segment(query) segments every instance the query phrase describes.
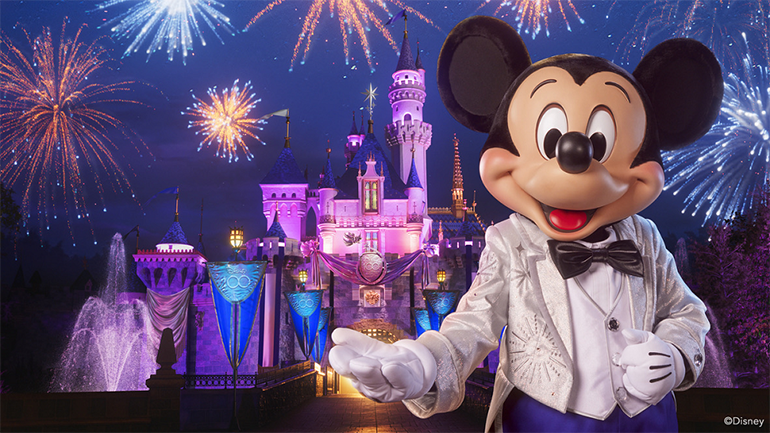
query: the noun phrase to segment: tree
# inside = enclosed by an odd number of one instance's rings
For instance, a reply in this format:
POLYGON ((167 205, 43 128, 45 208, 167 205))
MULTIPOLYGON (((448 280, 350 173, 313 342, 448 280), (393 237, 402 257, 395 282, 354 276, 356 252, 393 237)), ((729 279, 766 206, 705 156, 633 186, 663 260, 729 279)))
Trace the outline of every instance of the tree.
POLYGON ((5 240, 6 232, 13 238, 19 231, 21 227, 22 214, 20 208, 13 198, 14 191, 10 188, 6 188, 4 184, 0 182, 0 204, 2 211, 2 216, 0 219, 2 226, 2 231, 0 231, 0 239, 5 240))
POLYGON ((720 225, 708 227, 709 238, 706 243, 694 242, 691 249, 694 260, 692 276, 688 282, 696 293, 710 306, 721 328, 713 331, 722 333, 731 357, 731 368, 739 380, 755 387, 768 387, 768 376, 770 369, 770 210, 768 204, 769 192, 765 190, 757 196, 753 212, 736 216, 720 225))

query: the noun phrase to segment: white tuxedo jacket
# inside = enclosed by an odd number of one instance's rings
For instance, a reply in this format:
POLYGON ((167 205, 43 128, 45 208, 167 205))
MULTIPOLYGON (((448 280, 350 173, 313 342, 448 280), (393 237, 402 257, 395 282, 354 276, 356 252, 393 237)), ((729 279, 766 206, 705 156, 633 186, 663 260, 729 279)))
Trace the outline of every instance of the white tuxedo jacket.
MULTIPOLYGON (((417 340, 431 351, 437 362, 436 390, 420 398, 404 401, 409 411, 421 418, 456 409, 464 398, 466 380, 487 354, 500 345, 500 360, 485 430, 489 431, 499 416, 505 399, 515 386, 541 403, 566 413, 573 382, 573 331, 566 283, 553 262, 546 243, 548 238, 534 223, 514 213, 508 220, 490 227, 486 234, 486 246, 480 259, 478 273, 469 291, 461 298, 456 312, 446 318, 439 332, 429 330, 417 340), (524 341, 512 337, 506 330, 502 343, 499 338, 505 325, 524 341)), ((643 259, 644 277, 630 276, 629 294, 633 328, 652 332, 681 351, 689 372, 677 390, 687 389, 695 382, 703 367, 705 336, 710 327, 703 304, 684 283, 677 271, 673 257, 666 249, 660 234, 652 222, 635 215, 614 225, 620 239, 635 240, 643 259)))

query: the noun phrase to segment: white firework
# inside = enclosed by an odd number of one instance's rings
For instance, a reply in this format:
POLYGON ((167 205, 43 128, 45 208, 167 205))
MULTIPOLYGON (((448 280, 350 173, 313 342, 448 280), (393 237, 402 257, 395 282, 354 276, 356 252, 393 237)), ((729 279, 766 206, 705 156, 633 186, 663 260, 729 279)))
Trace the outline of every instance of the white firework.
POLYGON ((770 159, 770 117, 767 110, 770 103, 770 72, 768 66, 755 65, 750 55, 745 55, 742 60, 744 80, 734 73, 729 73, 724 83, 724 94, 720 115, 708 134, 697 142, 683 150, 663 153, 668 180, 664 190, 673 189, 675 196, 681 192, 687 192, 682 213, 690 211, 693 216, 703 211, 703 226, 709 221, 717 222, 746 212, 753 207, 759 189, 768 187, 770 159))
POLYGON ((175 52, 180 52, 185 65, 188 52, 193 50, 193 39, 198 38, 203 47, 207 44, 198 21, 203 21, 217 38, 224 43, 216 30, 221 29, 227 31, 234 35, 236 31, 230 23, 230 19, 216 8, 225 6, 216 0, 143 0, 138 3, 127 0, 108 0, 98 5, 100 10, 126 3, 134 4, 127 11, 108 21, 100 27, 108 27, 113 35, 120 39, 131 39, 130 43, 123 55, 125 57, 137 52, 149 40, 146 52, 148 61, 152 54, 165 48, 169 61, 173 61, 175 52))

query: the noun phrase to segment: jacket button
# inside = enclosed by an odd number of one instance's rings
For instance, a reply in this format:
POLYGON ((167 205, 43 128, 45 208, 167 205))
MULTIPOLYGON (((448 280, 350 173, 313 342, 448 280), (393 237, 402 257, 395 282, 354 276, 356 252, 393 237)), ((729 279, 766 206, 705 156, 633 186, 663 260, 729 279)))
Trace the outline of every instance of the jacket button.
POLYGON ((627 398, 627 392, 625 388, 621 387, 620 387, 616 389, 616 396, 619 402, 624 402, 627 398))
POLYGON ((618 331, 620 326, 619 322, 616 318, 612 317, 607 323, 607 327, 610 331, 614 332, 618 331))
POLYGON ((694 356, 694 363, 697 368, 701 367, 703 360, 703 356, 699 353, 694 356))

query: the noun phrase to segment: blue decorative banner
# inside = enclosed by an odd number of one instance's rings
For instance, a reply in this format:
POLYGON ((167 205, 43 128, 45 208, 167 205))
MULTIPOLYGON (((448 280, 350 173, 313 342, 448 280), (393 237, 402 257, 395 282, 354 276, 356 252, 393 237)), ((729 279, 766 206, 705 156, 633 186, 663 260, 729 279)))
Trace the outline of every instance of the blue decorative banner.
POLYGON ((264 284, 264 275, 267 263, 263 261, 243 261, 239 262, 208 262, 207 267, 213 288, 212 295, 218 325, 227 357, 234 370, 238 367, 248 346, 264 284))
POLYGON ((319 364, 322 364, 323 359, 325 352, 328 334, 328 325, 331 312, 331 308, 322 308, 320 312, 318 335, 317 336, 311 354, 314 361, 319 364))
POLYGON ((428 312, 426 309, 414 308, 413 310, 415 321, 415 326, 417 333, 418 337, 428 330, 432 330, 428 312))
POLYGON ((442 322, 447 315, 453 312, 460 297, 460 291, 454 290, 423 290, 423 295, 426 300, 426 307, 430 320, 430 329, 439 330, 442 322))
POLYGON ((289 305, 298 341, 303 354, 305 355, 306 359, 310 356, 319 327, 321 304, 323 297, 323 290, 308 290, 310 291, 284 292, 289 305))

